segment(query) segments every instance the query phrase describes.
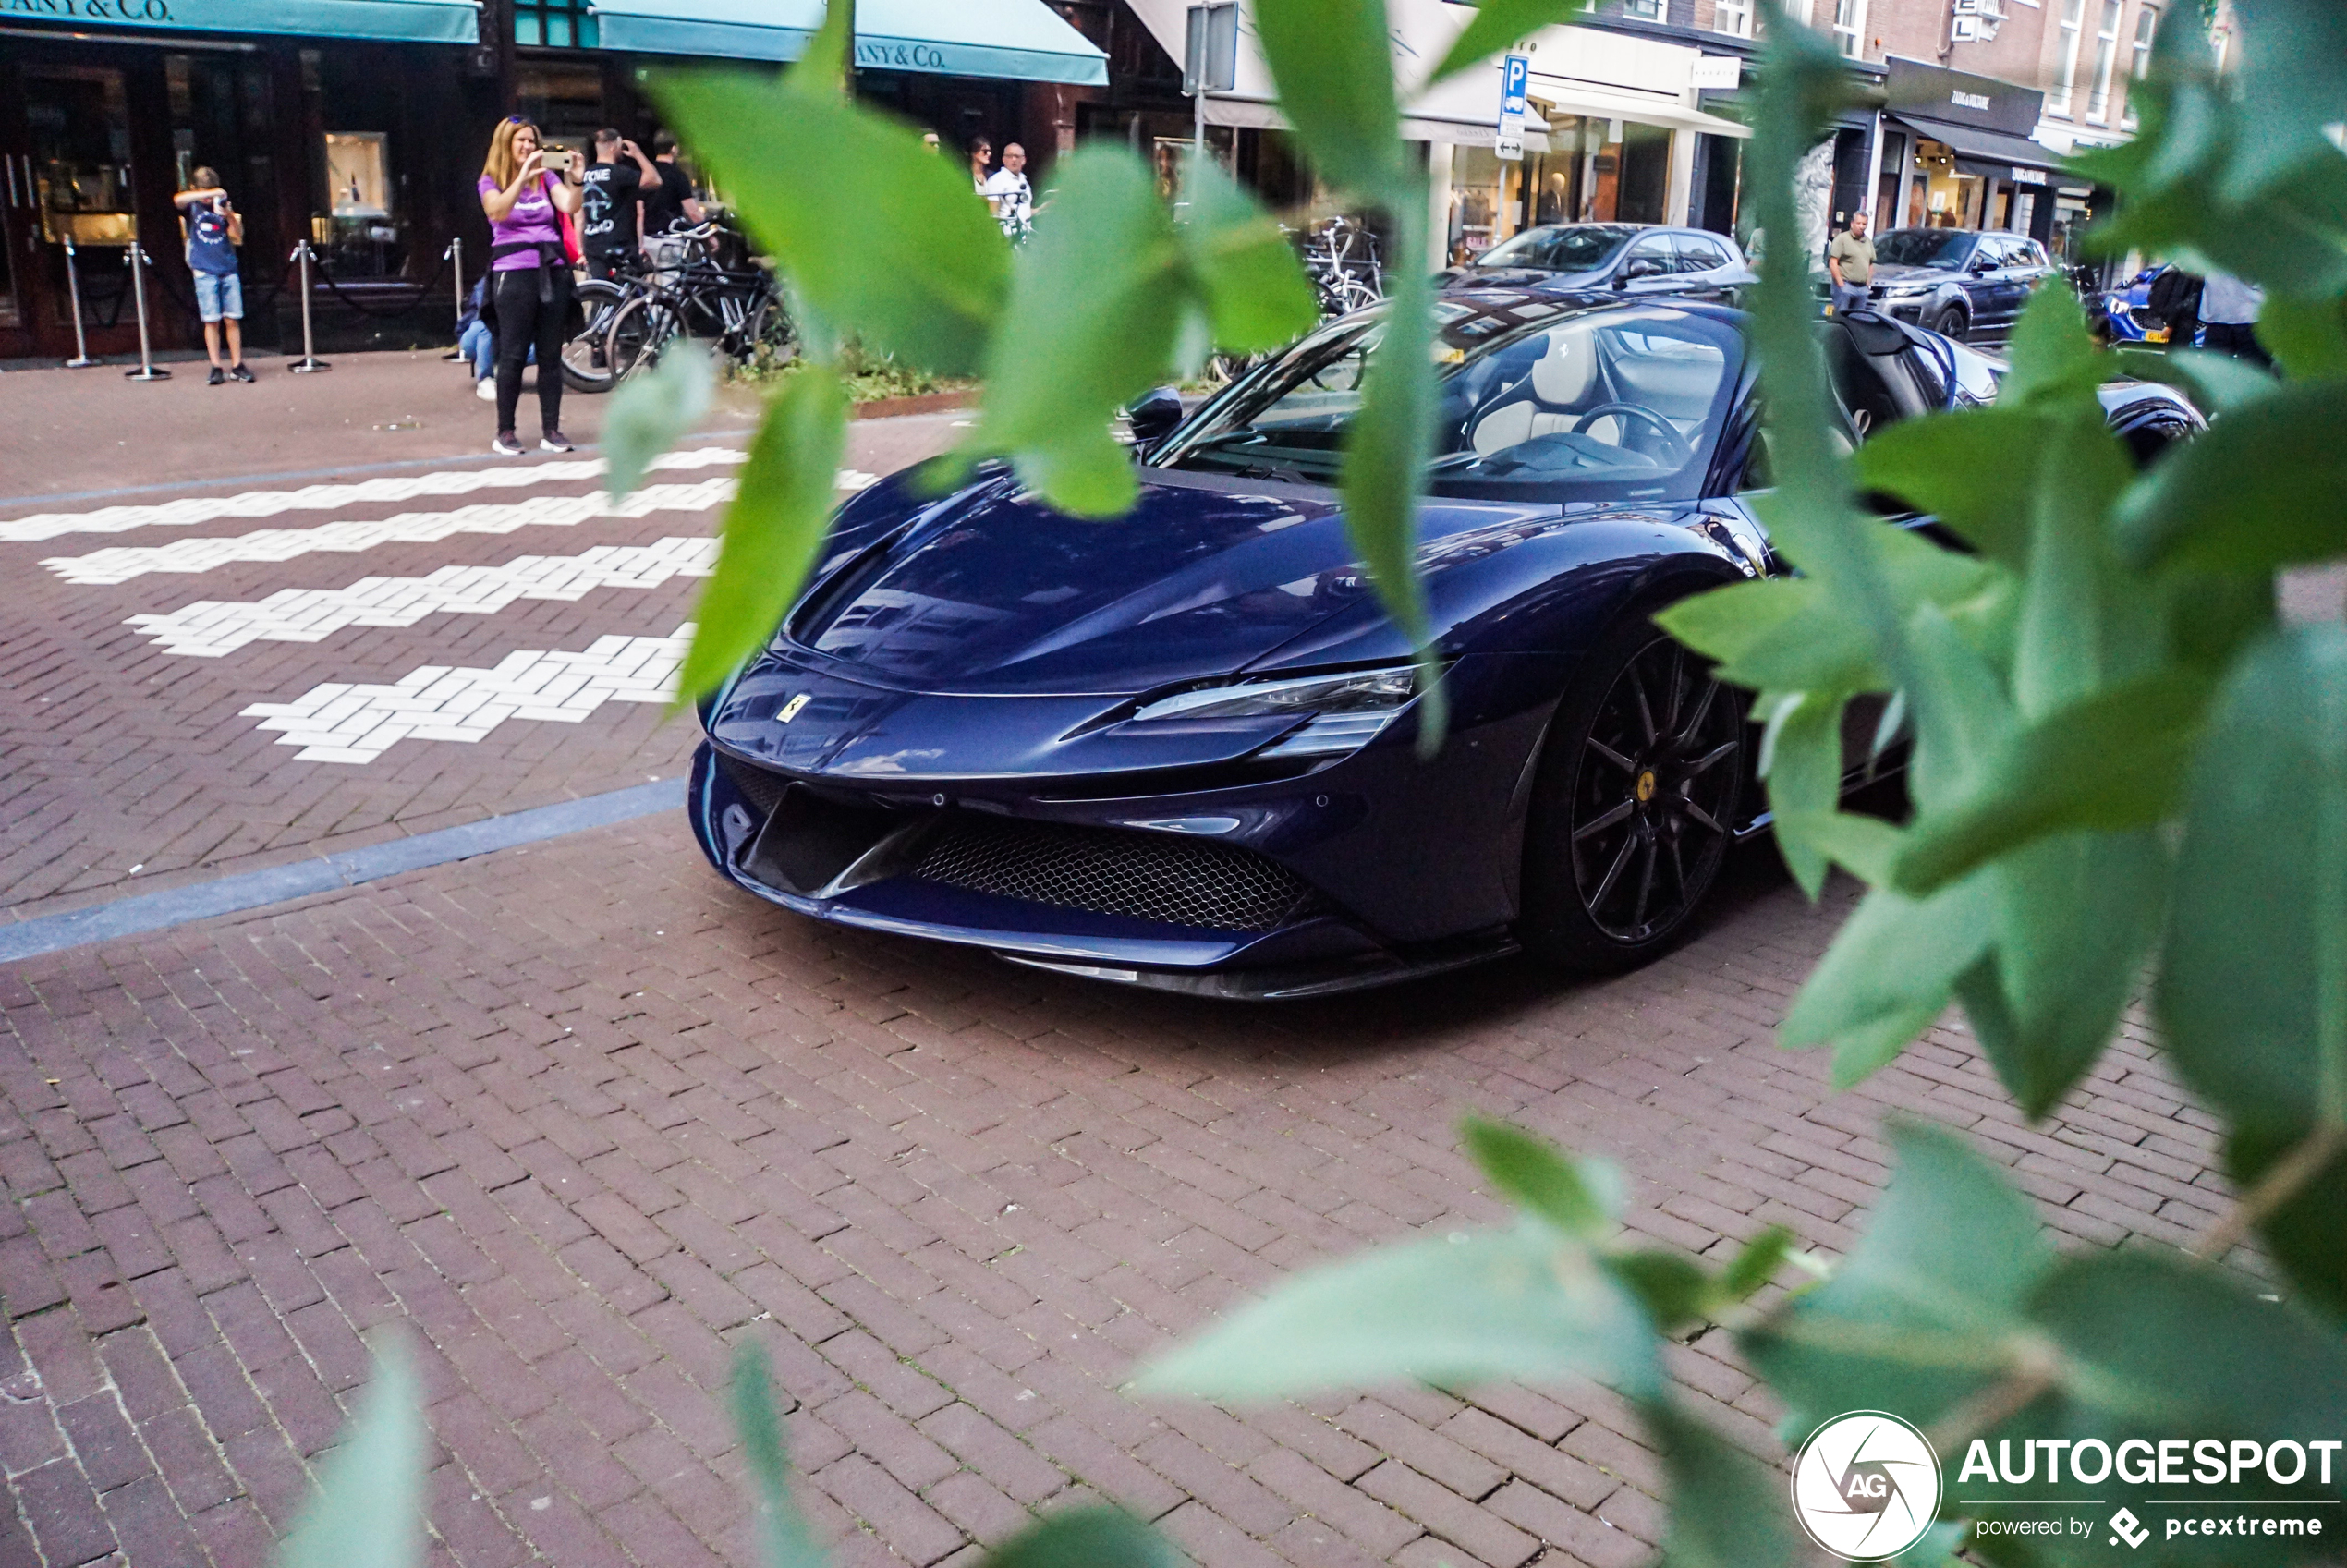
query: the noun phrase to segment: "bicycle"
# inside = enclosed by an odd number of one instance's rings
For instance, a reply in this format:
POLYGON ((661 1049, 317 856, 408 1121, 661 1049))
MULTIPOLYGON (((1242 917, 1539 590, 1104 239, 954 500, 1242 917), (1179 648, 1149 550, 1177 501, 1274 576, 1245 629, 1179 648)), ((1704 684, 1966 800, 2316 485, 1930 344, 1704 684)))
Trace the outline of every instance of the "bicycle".
POLYGON ((1323 318, 1341 316, 1378 303, 1383 299, 1382 271, 1374 233, 1339 213, 1310 233, 1302 249, 1302 260, 1318 295, 1323 318))
POLYGON ((772 268, 743 251, 738 265, 731 265, 704 248, 711 241, 738 245, 738 238, 714 220, 691 228, 673 230, 664 239, 687 242, 675 266, 658 268, 614 309, 602 346, 615 383, 656 365, 662 353, 678 335, 714 338, 718 351, 740 365, 750 363, 761 354, 786 359, 794 347, 794 334, 772 268))

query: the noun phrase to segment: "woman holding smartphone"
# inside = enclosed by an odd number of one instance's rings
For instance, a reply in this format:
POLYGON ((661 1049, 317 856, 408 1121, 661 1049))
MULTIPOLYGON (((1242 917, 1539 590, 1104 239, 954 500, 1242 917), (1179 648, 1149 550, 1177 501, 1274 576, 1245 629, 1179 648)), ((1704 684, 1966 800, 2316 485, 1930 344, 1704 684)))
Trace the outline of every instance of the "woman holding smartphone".
POLYGON ((556 212, 578 213, 584 203, 574 154, 541 152, 537 126, 517 115, 501 122, 492 139, 478 189, 492 229, 490 284, 484 302, 497 343, 496 387, 497 430, 492 452, 506 456, 522 455, 515 425, 525 363, 535 346, 542 450, 564 453, 572 449, 558 424, 563 387, 559 368, 572 296, 572 273, 556 212))

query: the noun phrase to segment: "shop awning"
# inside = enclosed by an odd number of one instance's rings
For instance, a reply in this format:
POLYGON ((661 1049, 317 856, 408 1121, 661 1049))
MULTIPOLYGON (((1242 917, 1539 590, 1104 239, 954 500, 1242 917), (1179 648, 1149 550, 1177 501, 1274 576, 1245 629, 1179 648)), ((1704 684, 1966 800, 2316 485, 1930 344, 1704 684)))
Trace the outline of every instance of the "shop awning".
POLYGON ((2057 172, 2062 164, 2062 155, 2031 139, 1981 128, 1898 113, 1885 117, 1920 137, 1946 144, 1952 151, 1960 172, 2013 181, 2015 171, 2057 172))
MULTIPOLYGON (((856 57, 858 68, 1088 85, 1106 84, 1106 55, 1039 0, 857 0, 856 57)), ((594 0, 602 49, 768 61, 798 59, 823 18, 822 0, 594 0)))
POLYGON ((85 4, 0 7, 0 24, 35 25, 83 33, 178 31, 288 34, 305 36, 473 44, 479 42, 478 0, 167 0, 96 5, 85 4))

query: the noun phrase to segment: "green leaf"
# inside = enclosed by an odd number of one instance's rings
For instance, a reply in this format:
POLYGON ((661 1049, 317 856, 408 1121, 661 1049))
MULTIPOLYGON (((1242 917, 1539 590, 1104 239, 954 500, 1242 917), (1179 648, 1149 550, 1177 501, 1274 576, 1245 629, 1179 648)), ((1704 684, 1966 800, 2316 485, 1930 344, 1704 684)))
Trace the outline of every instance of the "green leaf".
POLYGON ((1426 81, 1429 86, 1471 67, 1547 27, 1567 23, 1589 6, 1589 0, 1480 0, 1469 21, 1426 81))
POLYGON ((1259 1303, 1241 1308, 1212 1330, 1147 1366, 1134 1386, 1141 1392, 1190 1394, 1221 1402, 1262 1402, 1330 1391, 1420 1381, 1453 1388, 1490 1381, 1591 1377, 1634 1397, 1661 1387, 1655 1333, 1637 1302, 1587 1248, 1544 1223, 1529 1222, 1507 1232, 1461 1232, 1385 1247, 1294 1276, 1259 1303))
MULTIPOLYGON (((2320 1126, 2347 1124, 2347 629, 2326 624, 2272 636, 2244 660, 2217 701, 2191 777, 2157 999, 2165 1039, 2187 1082, 2231 1121, 2231 1161, 2244 1185, 2263 1176, 2320 1126)), ((2337 1308, 2347 1308, 2347 1246, 2334 1208, 2317 1224, 2304 1194, 2266 1227, 2267 1241, 2293 1279, 2337 1308)), ((2318 1187, 2336 1193, 2340 1178, 2336 1161, 2318 1187)))
POLYGON ((2307 156, 2331 151, 2327 128, 2347 119, 2347 9, 2333 0, 2257 0, 2235 7, 2235 25, 2242 29, 2239 99, 2244 123, 2233 171, 2239 185, 2248 189, 2273 183, 2292 173, 2307 156))
POLYGON ((1879 819, 1853 813, 1830 811, 1777 814, 1781 838, 1788 834, 1873 886, 1889 881, 1889 873, 1904 836, 1901 830, 1879 819))
POLYGON ((1510 1124, 1471 1114, 1462 1122, 1462 1137, 1471 1157, 1500 1194, 1573 1236, 1593 1242, 1617 1222, 1623 1198, 1620 1172, 1601 1161, 1571 1160, 1550 1144, 1510 1124))
POLYGON ((605 492, 615 501, 633 492, 655 458, 692 429, 708 411, 713 393, 714 371, 709 354, 681 343, 667 350, 651 374, 630 377, 613 394, 601 441, 606 456, 605 492))
MULTIPOLYGON (((1405 176, 1387 15, 1382 0, 1259 0, 1252 11, 1258 36, 1277 86, 1281 108, 1294 125, 1317 170, 1331 182, 1376 201, 1394 196, 1410 183, 1405 176)), ((1388 285, 1424 271, 1412 265, 1393 268, 1388 285)), ((1410 250, 1396 243, 1394 257, 1421 257, 1425 249, 1410 250)))
POLYGON ((1654 615, 1655 622, 1689 647, 1718 660, 1717 678, 1755 690, 1847 692, 1879 689, 1889 682, 1867 626, 1845 610, 1825 584, 1813 578, 1772 577, 1732 584, 1692 596, 1654 615))
POLYGON ((1830 1045, 1834 1052, 1834 1088, 1845 1089, 1884 1064, 1946 1009, 1957 979, 1989 945, 1994 915, 1993 888, 1985 873, 1950 886, 1919 902, 1887 889, 1875 889, 1861 902, 1797 995, 1781 1028, 1786 1046, 1830 1045))
MULTIPOLYGON (((2182 347, 2170 349, 2122 348, 2112 353, 2121 375, 2173 385, 2183 390, 2205 414, 2234 409, 2268 394, 2280 384, 2276 377, 2252 362, 2219 352, 2182 347)), ((2271 316, 2274 303, 2269 298, 2265 315, 2271 316)), ((2267 330, 2261 317, 2260 334, 2267 330)))
POLYGON ((1923 604, 1909 616, 1911 701, 1915 716, 1915 746, 1908 776, 1911 796, 1923 812, 1938 811, 1978 787, 1982 776, 2018 727, 1995 669, 1965 638, 1953 621, 1932 604, 1923 604))
POLYGON ((2037 1217, 1999 1169, 1946 1129, 1894 1119, 1884 1127, 1896 1163, 1892 1177, 1858 1245, 1830 1279, 1789 1299, 1738 1342, 1788 1408, 1786 1428, 1806 1431, 1823 1420, 1850 1410, 1886 1410, 1927 1425, 2008 1369, 2030 1333, 2024 1308, 2055 1262, 2037 1217))
POLYGON ((1085 1507, 1052 1513, 991 1550, 982 1560, 982 1568, 1185 1568, 1185 1560, 1165 1538, 1128 1513, 1110 1507, 1085 1507))
POLYGON ((1797 1547, 1777 1479, 1754 1459, 1672 1402, 1654 1401, 1640 1406, 1640 1415, 1660 1449, 1671 1489, 1669 1524, 1658 1568, 1787 1568, 1807 1560, 1797 1547))
POLYGON ((1606 1254, 1602 1263, 1642 1305, 1658 1333, 1676 1334, 1703 1321, 1715 1306, 1717 1283, 1699 1263, 1682 1253, 1663 1248, 1643 1248, 1606 1254))
POLYGON ((275 1558, 277 1568, 412 1568, 422 1558, 425 1463, 430 1444, 423 1411, 421 1388, 403 1340, 394 1333, 378 1341, 373 1376, 336 1447, 322 1457, 318 1491, 299 1513, 275 1558))
POLYGON ((2041 425, 2029 512, 2030 541, 2027 570, 2023 581, 2011 675, 2013 702, 2021 717, 2031 718, 2090 695, 2102 685, 2138 676, 2160 653, 2157 636, 2159 602, 2122 571, 2108 524, 2109 510, 2134 476, 2125 450, 2095 407, 2041 425))
POLYGON ((1213 158, 1193 155, 1185 167, 1187 199, 1183 221, 1176 229, 1187 263, 1207 307, 1216 346, 1238 352, 1267 351, 1283 346, 1311 328, 1319 319, 1316 298, 1294 249, 1277 221, 1228 176, 1213 158))
POLYGON ((786 1442, 773 1397, 770 1364, 762 1344, 746 1338, 736 1348, 729 1400, 736 1435, 741 1440, 752 1504, 753 1526, 762 1568, 825 1568, 827 1559, 790 1491, 786 1442))
POLYGON ((739 491, 726 510, 718 562, 697 609, 695 633, 678 678, 678 700, 686 703, 712 689, 769 641, 784 609, 796 597, 819 553, 833 506, 845 437, 846 403, 844 383, 830 366, 811 364, 791 374, 768 407, 741 475, 739 491))
POLYGON ((2137 559, 2219 570, 2261 572, 2293 563, 2328 559, 2347 551, 2347 511, 2337 504, 2347 484, 2347 381, 2291 383, 2223 417, 2204 435, 2171 452, 2130 491, 2121 507, 2122 540, 2137 559))
POLYGON ((1724 1270, 1718 1285, 1720 1300, 1730 1303, 1745 1299, 1769 1282, 1781 1270, 1795 1238, 1784 1227, 1772 1225, 1745 1244, 1724 1270))
POLYGON ((1782 702, 1772 711, 1764 732, 1761 768, 1771 808, 1778 820, 1776 840, 1785 863, 1806 896, 1814 901, 1821 892, 1828 867, 1828 851, 1806 836, 1805 828, 1834 814, 1842 778, 1842 721, 1846 700, 1838 694, 1799 693, 1782 702))
POLYGON ((867 346, 942 374, 975 374, 983 366, 985 344, 1009 292, 1009 247, 958 162, 929 152, 913 128, 849 103, 830 91, 739 72, 657 73, 649 84, 673 126, 733 198, 749 232, 789 276, 796 295, 831 327, 857 336, 867 346))
MULTIPOLYGON (((2347 380, 2347 297, 2304 298, 2278 291, 2269 294, 2259 311, 2256 335, 2280 363, 2284 372, 2293 380, 2347 380)), ((2219 364, 2240 367, 2242 373, 2258 375, 2269 390, 2273 379, 2228 356, 2192 353, 2194 362, 2212 359, 2219 364)))
POLYGON ((1125 149, 1096 145, 1065 156, 1059 164, 1051 219, 1019 258, 1007 315, 991 347, 983 411, 969 442, 969 451, 1010 454, 1022 480, 1060 510, 1075 516, 1107 517, 1128 509, 1138 492, 1129 452, 1114 441, 1110 427, 1116 411, 1162 379, 1171 364, 1186 297, 1181 249, 1148 168, 1125 149))
POLYGON ((1897 497, 1929 514, 1993 559, 2017 570, 2026 565, 2028 504, 2035 466, 2015 456, 2034 452, 2047 416, 2041 411, 1993 407, 1901 421, 1871 435, 1854 459, 1859 483, 1897 497))
POLYGON ((850 60, 854 44, 856 0, 826 0, 822 21, 797 62, 789 69, 786 79, 792 89, 809 92, 825 91, 845 95, 850 89, 850 60))
POLYGON ((2010 371, 1998 387, 1998 406, 2020 406, 2049 398, 2066 398, 2097 386, 2108 372, 2108 362, 2093 342, 2080 301, 2073 291, 2058 284, 2036 290, 2014 326, 2009 346, 2010 371))
POLYGON ((2178 671, 2111 689, 2050 713, 2017 731, 1983 775, 1982 787, 1920 818, 1909 830, 1891 871, 1893 884, 1909 894, 1926 894, 1999 856, 2049 833, 2078 830, 2114 832, 2154 826, 2175 814, 2186 768, 2209 699, 2210 684, 2195 672, 2178 671))
MULTIPOLYGON (((1424 590, 1415 567, 1419 491, 1432 445, 1435 406, 1430 287, 1423 267, 1401 267, 1390 273, 1380 338, 1371 352, 1361 407, 1346 443, 1341 476, 1348 537, 1366 566, 1388 613, 1413 645, 1424 649, 1430 635, 1424 590)), ((1397 254, 1410 254, 1409 246, 1423 238, 1424 202, 1395 216, 1397 254)))
POLYGON ((2159 837, 2147 832, 2123 834, 2069 834, 2041 839, 1998 862, 1992 873, 1997 899, 1992 953, 1960 978, 1956 992, 2005 1088, 2032 1119, 2046 1116, 2093 1064, 2114 1033, 2122 1010, 2136 992, 2139 971, 2159 930, 2171 868, 2159 837))

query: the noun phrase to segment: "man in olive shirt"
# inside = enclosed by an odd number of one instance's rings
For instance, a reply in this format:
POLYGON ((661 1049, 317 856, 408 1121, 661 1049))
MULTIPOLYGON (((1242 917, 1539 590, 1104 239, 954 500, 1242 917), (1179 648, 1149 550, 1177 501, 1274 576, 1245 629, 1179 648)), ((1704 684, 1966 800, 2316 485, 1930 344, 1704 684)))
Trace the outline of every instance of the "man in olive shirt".
POLYGON ((1827 251, 1827 265, 1832 280, 1831 301, 1834 313, 1839 315, 1864 305, 1868 297, 1876 248, 1867 237, 1867 214, 1862 210, 1851 213, 1847 230, 1832 238, 1827 251))

